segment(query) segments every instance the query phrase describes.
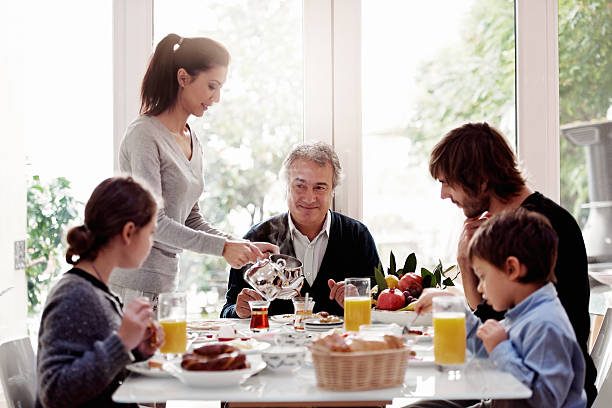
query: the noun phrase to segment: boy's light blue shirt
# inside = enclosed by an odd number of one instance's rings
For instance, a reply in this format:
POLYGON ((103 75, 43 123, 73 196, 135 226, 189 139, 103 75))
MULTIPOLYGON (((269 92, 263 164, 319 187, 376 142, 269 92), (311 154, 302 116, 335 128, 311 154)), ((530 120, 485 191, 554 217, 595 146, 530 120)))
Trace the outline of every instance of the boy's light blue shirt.
MULTIPOLYGON (((557 296, 556 289, 552 283, 548 283, 530 295, 515 307, 509 310, 501 323, 506 329, 508 339, 498 344, 489 356, 498 368, 509 373, 533 391, 532 397, 524 402, 533 407, 585 407, 587 401, 584 389, 585 363, 570 322, 557 296)), ((482 322, 471 313, 467 313, 466 324, 468 347, 478 357, 486 357, 487 353, 482 342, 475 334, 482 322)))

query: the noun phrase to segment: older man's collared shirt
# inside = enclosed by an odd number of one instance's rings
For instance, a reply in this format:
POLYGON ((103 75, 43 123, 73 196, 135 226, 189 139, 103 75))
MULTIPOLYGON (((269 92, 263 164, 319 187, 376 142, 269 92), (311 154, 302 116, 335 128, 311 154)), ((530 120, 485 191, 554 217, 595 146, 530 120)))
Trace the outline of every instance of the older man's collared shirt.
POLYGON ((296 228, 289 213, 288 221, 292 242, 296 256, 303 264, 304 277, 311 287, 317 275, 327 248, 329 239, 331 219, 330 211, 328 211, 321 230, 317 236, 311 241, 296 228))

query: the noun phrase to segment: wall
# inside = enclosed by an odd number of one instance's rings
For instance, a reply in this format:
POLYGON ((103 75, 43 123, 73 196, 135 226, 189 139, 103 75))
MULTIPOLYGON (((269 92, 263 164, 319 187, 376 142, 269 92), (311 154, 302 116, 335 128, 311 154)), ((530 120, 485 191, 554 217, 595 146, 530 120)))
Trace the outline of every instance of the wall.
MULTIPOLYGON (((15 270, 14 257, 14 240, 26 240, 26 192, 24 168, 25 164, 24 154, 24 122, 23 109, 25 102, 20 96, 20 85, 28 79, 22 75, 24 54, 20 41, 24 28, 22 21, 23 6, 18 2, 0 2, 0 47, 4 50, 0 58, 0 117, 2 140, 0 146, 0 291, 13 285, 13 288, 0 297, 0 343, 11 338, 26 336, 27 299, 26 282, 24 269, 15 270)), ((35 103, 36 109, 44 109, 45 96, 35 103)))

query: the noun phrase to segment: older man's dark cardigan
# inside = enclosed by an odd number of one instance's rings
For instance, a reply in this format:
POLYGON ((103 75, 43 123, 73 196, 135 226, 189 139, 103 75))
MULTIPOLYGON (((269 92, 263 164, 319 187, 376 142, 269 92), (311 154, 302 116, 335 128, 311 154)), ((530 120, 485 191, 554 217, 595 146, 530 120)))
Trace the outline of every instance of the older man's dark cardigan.
MULTIPOLYGON (((343 309, 336 301, 329 299, 330 290, 328 284, 328 279, 333 279, 337 282, 349 277, 370 277, 373 281, 374 269, 379 262, 379 258, 373 238, 365 225, 360 222, 336 212, 331 211, 330 235, 326 251, 316 278, 311 287, 305 279, 301 293, 303 297, 308 292, 315 302, 314 312, 325 311, 335 315, 343 315, 343 309)), ((280 247, 280 253, 295 256, 288 223, 288 212, 273 217, 255 226, 243 238, 253 241, 264 241, 274 243, 280 247)), ((243 278, 245 268, 239 269, 231 268, 226 297, 226 302, 221 313, 221 317, 238 317, 235 311, 236 298, 242 289, 250 287, 243 278)), ((269 315, 293 313, 293 306, 290 300, 276 299, 270 304, 269 315)))

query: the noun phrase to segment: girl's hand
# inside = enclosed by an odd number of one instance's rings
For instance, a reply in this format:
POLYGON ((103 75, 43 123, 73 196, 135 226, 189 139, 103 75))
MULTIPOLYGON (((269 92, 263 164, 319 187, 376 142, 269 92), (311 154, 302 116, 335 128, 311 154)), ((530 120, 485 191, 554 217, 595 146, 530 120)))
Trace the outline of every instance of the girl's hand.
POLYGON ((488 354, 492 352, 498 344, 506 340, 507 340, 507 335, 505 330, 503 326, 497 321, 493 319, 488 319, 482 326, 478 328, 477 333, 477 337, 481 339, 488 354))
POLYGON ((129 303, 125 309, 120 327, 118 331, 118 335, 128 350, 132 350, 139 345, 143 338, 148 325, 154 314, 148 299, 144 297, 140 297, 133 300, 129 303))
POLYGON ((145 332, 144 336, 142 340, 138 346, 138 350, 143 357, 147 358, 153 355, 157 349, 163 345, 165 341, 165 335, 164 331, 162 327, 157 321, 151 320, 145 332))

